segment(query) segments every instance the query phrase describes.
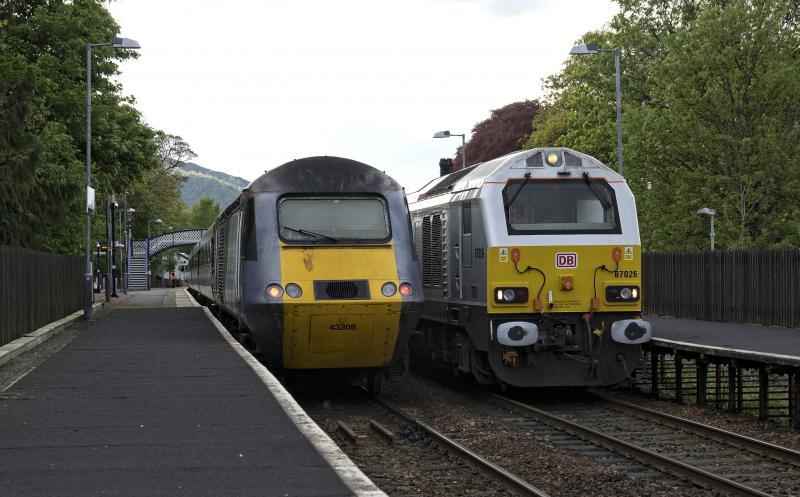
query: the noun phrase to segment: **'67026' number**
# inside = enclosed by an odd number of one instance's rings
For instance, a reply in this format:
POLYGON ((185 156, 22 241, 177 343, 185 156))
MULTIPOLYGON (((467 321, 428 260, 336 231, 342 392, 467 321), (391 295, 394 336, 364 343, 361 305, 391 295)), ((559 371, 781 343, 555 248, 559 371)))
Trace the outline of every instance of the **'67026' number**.
POLYGON ((638 270, 617 270, 615 271, 614 272, 614 277, 617 278, 634 278, 638 277, 638 270))

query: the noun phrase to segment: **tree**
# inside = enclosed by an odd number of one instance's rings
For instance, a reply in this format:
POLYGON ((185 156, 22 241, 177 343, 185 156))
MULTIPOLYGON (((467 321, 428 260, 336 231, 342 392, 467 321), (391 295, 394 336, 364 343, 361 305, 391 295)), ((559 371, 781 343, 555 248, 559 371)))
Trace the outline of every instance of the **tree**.
MULTIPOLYGON (((467 145, 467 166, 496 158, 514 151, 520 150, 524 141, 530 133, 531 122, 541 106, 537 100, 524 100, 526 101, 512 103, 498 109, 492 110, 489 118, 476 124, 472 130, 473 134, 467 145)), ((454 170, 461 169, 462 161, 462 150, 459 146, 454 161, 454 170)))
POLYGON ((219 214, 220 210, 219 204, 209 197, 203 197, 191 208, 190 215, 190 220, 192 227, 198 227, 206 228, 211 225, 219 214))
POLYGON ((155 132, 155 141, 157 145, 157 150, 156 154, 160 163, 160 172, 167 172, 183 165, 197 156, 190 147, 180 136, 168 134, 160 130, 155 132))
MULTIPOLYGON (((621 12, 613 18, 607 30, 587 33, 581 39, 607 48, 622 47, 623 136, 625 144, 626 179, 636 195, 643 242, 645 249, 699 249, 707 246, 707 221, 695 213, 700 206, 716 208, 719 247, 775 246, 797 243, 799 226, 793 205, 797 205, 797 167, 799 102, 797 4, 796 0, 618 0, 621 12)), ((616 163, 613 62, 611 54, 567 58, 563 70, 547 79, 548 97, 543 111, 535 116, 526 146, 568 146, 593 155, 608 164, 616 163)))
MULTIPOLYGON (((4 184, 0 204, 0 243, 71 253, 82 253, 84 244, 85 200, 85 76, 84 43, 108 41, 118 33, 118 26, 99 0, 31 0, 3 2, 0 8, 0 135, 4 135, 3 150, 0 154, 0 173, 4 184)), ((132 98, 122 96, 120 86, 112 79, 118 72, 115 61, 136 56, 134 52, 99 46, 93 53, 92 171, 99 207, 112 191, 122 192, 142 179, 145 172, 157 166, 152 130, 144 124, 132 98)), ((105 239, 103 221, 93 223, 95 239, 105 239)))
POLYGON ((706 5, 695 19, 665 42, 667 55, 651 64, 652 99, 649 105, 637 108, 629 114, 631 125, 630 156, 635 187, 644 201, 643 227, 660 235, 650 242, 653 248, 696 247, 706 245, 704 221, 694 214, 698 207, 709 206, 717 210, 717 240, 721 247, 739 248, 797 244, 799 227, 797 212, 800 171, 796 158, 800 152, 800 68, 796 54, 800 39, 796 28, 797 6, 786 0, 735 0, 706 5))

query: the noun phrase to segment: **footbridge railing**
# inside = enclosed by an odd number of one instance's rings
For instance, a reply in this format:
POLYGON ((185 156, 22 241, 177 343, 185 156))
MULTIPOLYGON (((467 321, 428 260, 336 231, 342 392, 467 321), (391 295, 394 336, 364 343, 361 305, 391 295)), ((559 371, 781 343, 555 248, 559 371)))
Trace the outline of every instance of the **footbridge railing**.
POLYGON ((149 262, 150 258, 169 249, 192 246, 198 243, 205 231, 204 228, 179 230, 162 233, 148 239, 130 240, 128 247, 128 259, 129 263, 128 276, 129 289, 149 289, 149 275, 150 269, 149 262))

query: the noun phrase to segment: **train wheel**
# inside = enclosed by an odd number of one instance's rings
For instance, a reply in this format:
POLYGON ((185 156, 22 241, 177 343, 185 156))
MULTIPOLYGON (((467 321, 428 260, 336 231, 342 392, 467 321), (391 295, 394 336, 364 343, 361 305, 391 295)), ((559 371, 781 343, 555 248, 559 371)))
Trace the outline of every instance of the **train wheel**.
POLYGON ((366 379, 367 389, 371 395, 377 396, 381 394, 382 389, 383 381, 383 371, 380 369, 374 369, 376 370, 371 370, 366 373, 366 379))

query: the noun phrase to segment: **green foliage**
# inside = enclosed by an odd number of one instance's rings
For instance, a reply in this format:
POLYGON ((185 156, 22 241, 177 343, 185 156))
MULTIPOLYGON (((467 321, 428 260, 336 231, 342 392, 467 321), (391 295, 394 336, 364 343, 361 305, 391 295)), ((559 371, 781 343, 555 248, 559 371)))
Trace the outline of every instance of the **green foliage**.
POLYGON ((191 208, 190 215, 191 223, 193 227, 209 227, 220 213, 220 205, 212 199, 208 197, 203 197, 191 208))
MULTIPOLYGON (((646 1, 618 0, 622 12, 611 21, 608 31, 587 33, 582 39, 606 48, 621 47, 625 170, 627 180, 637 196, 643 243, 650 250, 698 249, 708 247, 708 218, 696 215, 698 208, 706 206, 716 209, 717 244, 722 248, 797 245, 800 231, 798 199, 800 136, 800 67, 796 55, 800 40, 797 27, 798 7, 794 0, 652 0, 646 1)), ((568 58, 564 70, 548 79, 549 96, 546 108, 536 116, 527 146, 563 145, 589 153, 612 165, 616 160, 613 53, 568 58)))
POLYGON ((800 225, 797 221, 800 139, 800 66, 797 61, 798 31, 791 29, 798 13, 787 0, 766 0, 754 2, 740 0, 718 5, 707 5, 686 28, 678 31, 665 42, 666 54, 650 66, 653 81, 652 100, 649 105, 637 107, 631 113, 630 171, 640 198, 652 195, 645 205, 652 205, 644 217, 644 227, 651 230, 668 228, 669 236, 650 241, 653 248, 666 248, 676 244, 706 245, 707 237, 697 228, 696 209, 707 205, 716 209, 718 238, 720 247, 739 248, 797 244, 800 225), (650 182, 650 192, 642 182, 650 182))
MULTIPOLYGON (((118 33, 118 26, 99 0, 6 1, 0 7, 0 140, 0 243, 68 253, 82 253, 85 225, 84 203, 85 187, 85 43, 105 43, 118 33)), ((120 192, 128 189, 158 165, 152 130, 143 123, 132 99, 122 96, 120 86, 111 79, 118 73, 115 61, 135 56, 133 52, 97 46, 92 53, 92 175, 100 214, 105 200, 112 191, 120 192)), ((93 238, 105 240, 102 216, 96 216, 93 238)))

